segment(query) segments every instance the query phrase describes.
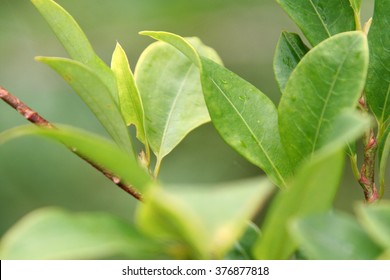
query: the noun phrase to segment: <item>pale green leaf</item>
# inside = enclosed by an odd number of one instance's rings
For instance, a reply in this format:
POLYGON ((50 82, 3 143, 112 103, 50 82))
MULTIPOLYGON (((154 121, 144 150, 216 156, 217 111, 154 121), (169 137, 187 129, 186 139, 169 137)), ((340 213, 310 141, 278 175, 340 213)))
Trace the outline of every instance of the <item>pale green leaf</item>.
POLYGON ((358 216, 362 224, 366 230, 378 244, 384 247, 382 248, 390 249, 390 201, 381 201, 380 204, 366 205, 362 204, 358 205, 357 210, 358 216))
POLYGON ((336 118, 346 109, 355 108, 364 86, 368 62, 368 52, 366 36, 361 32, 355 31, 336 35, 326 40, 311 50, 300 62, 290 77, 279 105, 279 126, 281 138, 291 162, 296 166, 303 160, 328 143, 328 139, 333 130, 333 124, 336 118))
POLYGON ((187 257, 222 258, 237 239, 244 231, 247 225, 247 221, 251 219, 259 208, 263 205, 273 189, 268 181, 256 178, 248 180, 226 183, 211 186, 187 186, 171 187, 170 191, 159 189, 154 189, 148 194, 144 204, 140 205, 138 216, 138 222, 141 228, 155 237, 159 237, 181 245, 175 248, 181 248, 178 255, 183 255, 187 257))
MULTIPOLYGON (((198 126, 210 121, 210 118, 203 98, 198 69, 187 57, 171 46, 162 42, 156 42, 147 48, 141 56, 136 66, 135 73, 135 77, 141 96, 145 112, 145 121, 146 133, 152 149, 156 155, 159 162, 178 145, 187 134, 198 126)), ((207 47, 198 38, 187 38, 192 45, 202 53, 219 62, 219 57, 207 47)))
POLYGON ((0 258, 12 260, 20 259, 29 260, 37 259, 41 260, 56 259, 87 259, 126 258, 139 259, 156 257, 157 253, 160 249, 156 243, 140 234, 133 226, 120 219, 104 213, 81 213, 75 214, 56 208, 44 208, 35 211, 25 216, 4 235, 0 243, 0 258))
POLYGON ((390 121, 390 38, 390 32, 387 31, 389 26, 390 16, 390 1, 386 0, 376 0, 375 2, 374 15, 368 36, 368 40, 370 53, 370 60, 366 86, 365 91, 368 104, 375 115, 380 125, 389 125, 390 121))
POLYGON ((119 146, 131 156, 135 157, 129 133, 117 105, 108 92, 109 90, 97 75, 89 68, 79 62, 63 58, 58 58, 38 57, 37 60, 48 65, 62 76, 67 83, 71 86, 80 97, 89 107, 100 122, 107 131, 119 146))
POLYGON ((34 5, 45 19, 70 56, 71 58, 80 62, 90 67, 95 74, 99 77, 106 86, 114 99, 117 103, 117 90, 115 78, 111 70, 96 54, 86 36, 72 16, 59 5, 55 2, 51 0, 31 0, 34 5))
POLYGON ((337 191, 344 164, 344 156, 342 152, 338 151, 329 153, 322 153, 306 164, 299 170, 287 189, 278 193, 272 203, 265 219, 264 224, 260 227, 262 231, 262 235, 257 242, 254 248, 254 254, 257 259, 288 259, 293 252, 298 247, 291 237, 288 231, 288 225, 293 219, 306 216, 310 214, 320 213, 330 208, 337 191))
POLYGON ((92 163, 100 167, 119 178, 124 182, 133 186, 140 192, 147 190, 152 183, 151 179, 144 169, 139 166, 136 160, 125 153, 120 149, 114 143, 96 135, 77 129, 67 126, 60 126, 56 129, 41 128, 35 126, 30 125, 17 127, 0 133, 0 144, 21 136, 32 135, 40 135, 52 139, 61 144, 63 144, 88 160, 92 163))
POLYGON ((305 255, 311 259, 330 260, 369 260, 377 258, 380 254, 382 250, 371 239, 355 219, 345 214, 336 212, 324 213, 310 216, 296 220, 292 225, 291 230, 293 237, 304 250, 305 255))
POLYGON ((323 0, 276 0, 279 4, 281 6, 300 28, 308 40, 313 46, 330 37, 338 33, 347 31, 351 31, 355 29, 355 23, 353 10, 348 0, 339 0, 335 1, 323 0))
POLYGON ((298 34, 286 32, 282 32, 277 45, 274 57, 273 65, 275 76, 280 89, 283 93, 287 82, 292 72, 303 57, 309 50, 309 49, 302 41, 298 34))
POLYGON ((144 111, 140 95, 132 73, 129 64, 126 54, 118 42, 115 49, 113 54, 111 67, 116 77, 118 89, 119 99, 120 108, 124 119, 128 126, 133 124, 137 130, 137 137, 142 143, 147 144, 144 126, 144 111))

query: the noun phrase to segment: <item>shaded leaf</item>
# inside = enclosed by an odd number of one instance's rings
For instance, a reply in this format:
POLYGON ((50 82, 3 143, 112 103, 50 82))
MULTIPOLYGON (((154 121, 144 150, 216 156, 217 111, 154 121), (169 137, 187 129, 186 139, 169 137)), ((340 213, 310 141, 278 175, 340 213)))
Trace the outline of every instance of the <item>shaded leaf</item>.
POLYGON ((107 257, 141 259, 157 257, 160 249, 156 243, 140 234, 133 226, 128 224, 120 219, 107 214, 99 213, 83 213, 75 214, 56 208, 44 208, 35 211, 27 215, 23 218, 5 234, 0 244, 0 255, 1 259, 38 259, 42 260, 53 259, 103 259, 107 257))
POLYGON ((354 108, 363 89, 367 70, 368 58, 367 40, 364 34, 360 32, 349 32, 334 36, 315 47, 303 58, 289 79, 279 105, 279 126, 281 138, 291 162, 297 165, 304 159, 309 157, 328 142, 329 135, 333 129, 333 122, 344 110, 354 108))
POLYGON ((59 5, 55 2, 51 0, 31 0, 34 5, 45 19, 70 56, 71 58, 88 66, 96 74, 109 90, 109 92, 117 103, 117 90, 115 78, 111 70, 96 54, 86 36, 72 16, 59 5))
POLYGON ((136 127, 137 131, 137 137, 142 143, 147 144, 144 126, 144 111, 140 95, 132 73, 129 64, 126 54, 118 42, 117 44, 112 58, 112 63, 111 67, 116 77, 118 87, 119 101, 120 107, 123 117, 125 121, 128 126, 132 124, 136 127))
POLYGON ((38 57, 37 60, 48 65, 62 76, 67 83, 69 84, 88 106, 103 126, 119 146, 130 155, 135 157, 129 133, 116 103, 110 95, 106 86, 101 80, 91 69, 76 61, 63 58, 58 58, 38 57))
POLYGON ((330 37, 338 33, 347 31, 351 31, 355 29, 355 24, 353 10, 348 0, 333 1, 325 0, 303 0, 299 1, 293 0, 276 0, 279 4, 281 6, 300 28, 308 40, 313 46, 330 37))
POLYGON ((136 160, 125 153, 120 149, 114 143, 96 135, 77 129, 67 126, 59 126, 59 129, 47 129, 30 125, 17 127, 0 133, 0 143, 6 142, 18 137, 29 135, 40 135, 54 140, 57 142, 65 145, 95 164, 112 173, 126 183, 132 185, 142 192, 146 190, 152 183, 151 179, 144 169, 139 166, 136 160))
POLYGON ((164 239, 176 245, 176 252, 179 257, 194 258, 222 258, 245 229, 247 222, 265 202, 273 189, 268 181, 256 178, 248 180, 227 183, 211 186, 188 186, 172 187, 170 191, 159 189, 152 189, 138 210, 138 224, 150 235, 164 239))
POLYGON ((291 230, 293 238, 304 248, 306 254, 310 259, 331 260, 369 260, 377 258, 380 254, 382 250, 370 238, 355 219, 345 214, 336 212, 334 213, 325 213, 310 216, 296 220, 292 225, 291 230))
POLYGON ((309 50, 309 49, 302 41, 298 34, 287 32, 282 32, 277 45, 274 57, 273 65, 275 76, 280 89, 283 93, 287 82, 292 72, 303 57, 309 50))
POLYGON ((339 183, 343 168, 344 157, 342 152, 323 153, 315 158, 299 170, 287 189, 277 194, 271 205, 266 217, 264 223, 260 228, 262 229, 262 235, 257 242, 254 248, 254 254, 257 259, 286 259, 292 254, 297 247, 295 242, 292 239, 288 231, 288 225, 293 219, 306 216, 310 214, 320 213, 330 208, 338 188, 339 183))
POLYGON ((365 89, 368 104, 375 115, 380 125, 386 124, 389 125, 390 121, 390 38, 390 34, 387 30, 390 19, 390 1, 384 0, 376 0, 375 3, 374 14, 368 37, 370 55, 370 59, 367 82, 365 89))

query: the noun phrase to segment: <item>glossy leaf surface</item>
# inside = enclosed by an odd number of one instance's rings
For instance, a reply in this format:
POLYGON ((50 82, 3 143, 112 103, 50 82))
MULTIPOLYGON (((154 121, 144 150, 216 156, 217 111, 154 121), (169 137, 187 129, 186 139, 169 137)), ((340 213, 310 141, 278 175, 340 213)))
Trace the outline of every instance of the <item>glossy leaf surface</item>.
POLYGON ((156 257, 158 248, 153 241, 143 236, 133 227, 120 219, 107 214, 99 213, 83 213, 75 214, 56 208, 44 208, 34 211, 23 218, 5 234, 0 244, 0 255, 1 259, 31 259, 47 260, 50 259, 103 259, 111 257, 119 257, 137 259, 150 258, 156 257))
POLYGON ((127 127, 118 108, 116 103, 110 95, 108 89, 98 76, 89 68, 78 62, 69 59, 61 58, 55 58, 39 57, 37 60, 46 64, 60 74, 64 79, 75 91, 89 107, 100 122, 107 131, 119 146, 131 156, 135 157, 127 127))
POLYGON ((302 0, 298 1, 294 0, 276 0, 280 5, 300 28, 310 43, 314 46, 326 39, 338 33, 347 31, 351 31, 355 29, 355 24, 353 10, 348 0, 339 0, 335 1, 323 0, 302 0))
POLYGON ((70 56, 71 58, 84 64, 91 68, 94 73, 99 77, 106 86, 114 99, 117 103, 117 90, 115 78, 111 70, 96 54, 86 36, 80 27, 71 15, 55 2, 51 0, 31 0, 34 5, 45 19, 70 56))
POLYGON ((310 259, 329 260, 369 260, 377 258, 380 254, 382 250, 372 240, 355 219, 345 214, 336 212, 332 213, 326 213, 314 215, 299 219, 292 224, 291 231, 294 238, 303 249, 305 253, 310 259))
POLYGON ((287 32, 282 32, 277 45, 274 57, 273 65, 275 76, 280 89, 283 93, 287 82, 292 72, 303 57, 309 50, 309 49, 302 41, 298 34, 287 32))
POLYGON ((329 136, 333 129, 333 122, 344 110, 355 108, 359 97, 364 86, 368 62, 368 53, 366 37, 362 32, 349 32, 337 35, 323 42, 311 50, 301 61, 289 79, 279 105, 279 125, 282 142, 286 148, 290 161, 296 165, 326 144, 329 136))

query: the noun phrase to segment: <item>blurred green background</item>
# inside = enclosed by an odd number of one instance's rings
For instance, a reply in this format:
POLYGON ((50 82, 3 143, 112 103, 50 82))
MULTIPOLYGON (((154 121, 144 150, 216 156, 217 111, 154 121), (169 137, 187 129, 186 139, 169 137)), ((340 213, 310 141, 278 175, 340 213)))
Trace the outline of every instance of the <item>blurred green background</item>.
MULTIPOLYGON (((281 30, 299 31, 274 0, 142 0, 58 0, 76 19, 86 33, 98 54, 109 64, 116 41, 120 42, 125 49, 133 68, 142 51, 152 40, 137 34, 143 30, 161 30, 173 32, 185 36, 198 36, 207 44, 217 50, 227 67, 255 85, 277 103, 281 95, 273 78, 272 63, 273 53, 281 30)), ((107 211, 131 220, 135 204, 134 200, 89 166, 61 146, 40 138, 28 137, 0 146, 0 235, 24 214, 38 207, 56 205, 72 210, 107 211)), ((107 135, 85 106, 60 77, 47 67, 34 61, 34 55, 66 56, 65 52, 45 22, 28 0, 0 0, 0 84, 52 122, 74 125, 103 135, 107 135)), ((224 144, 211 125, 205 125, 192 133, 166 158, 161 171, 161 180, 171 183, 195 183, 225 181, 262 174, 257 168, 249 164, 224 144)), ((336 207, 351 210, 353 201, 362 199, 362 193, 357 183, 352 180, 349 165, 336 202, 336 207)), ((27 124, 25 120, 5 104, 0 101, 0 131, 22 124, 27 124)), ((372 9, 373 1, 363 1, 363 20, 368 19, 372 9)))

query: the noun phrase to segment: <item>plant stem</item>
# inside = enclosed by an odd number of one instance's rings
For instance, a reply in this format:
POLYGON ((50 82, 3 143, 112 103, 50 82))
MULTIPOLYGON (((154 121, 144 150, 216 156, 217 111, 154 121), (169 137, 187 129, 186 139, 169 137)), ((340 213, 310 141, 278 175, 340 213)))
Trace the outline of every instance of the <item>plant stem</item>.
MULTIPOLYGON (((4 88, 0 87, 0 98, 17 111, 29 121, 34 124, 38 126, 47 128, 52 129, 56 129, 56 127, 33 110, 24 103, 17 98, 11 94, 4 88)), ((95 163, 91 161, 83 155, 78 152, 74 147, 70 147, 64 143, 63 143, 67 148, 79 157, 88 163, 104 175, 119 187, 131 195, 138 200, 142 201, 142 197, 140 193, 135 190, 132 186, 128 185, 123 182, 117 177, 109 171, 95 163)))

